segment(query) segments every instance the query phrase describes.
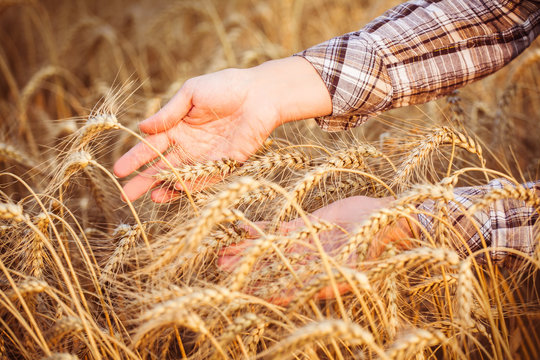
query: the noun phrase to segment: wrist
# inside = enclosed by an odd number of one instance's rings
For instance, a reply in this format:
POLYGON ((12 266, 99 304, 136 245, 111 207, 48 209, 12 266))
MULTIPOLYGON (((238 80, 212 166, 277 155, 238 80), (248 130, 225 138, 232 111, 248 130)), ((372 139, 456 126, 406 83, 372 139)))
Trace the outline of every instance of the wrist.
POLYGON ((266 62, 252 69, 256 86, 275 107, 277 112, 276 127, 287 122, 332 114, 332 102, 328 91, 322 79, 310 63, 302 57, 295 56, 266 62))

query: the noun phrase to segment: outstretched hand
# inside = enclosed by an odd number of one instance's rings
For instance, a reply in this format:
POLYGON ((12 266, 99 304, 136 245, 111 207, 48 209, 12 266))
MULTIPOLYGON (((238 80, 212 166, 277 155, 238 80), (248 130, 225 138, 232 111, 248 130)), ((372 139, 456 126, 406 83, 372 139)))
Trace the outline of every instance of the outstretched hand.
MULTIPOLYGON (((286 122, 316 116, 326 115, 331 112, 331 104, 328 92, 322 81, 316 72, 306 60, 296 57, 272 61, 250 69, 229 69, 188 80, 175 96, 157 113, 139 124, 141 131, 148 135, 145 140, 161 153, 167 153, 166 158, 174 167, 183 164, 227 158, 243 162, 257 150, 276 127, 286 122)), ((119 177, 125 177, 157 158, 159 154, 141 141, 115 163, 114 172, 119 177)), ((153 176, 167 165, 161 160, 142 171, 123 186, 129 200, 135 200, 160 183, 153 176)), ((152 192, 152 201, 165 202, 174 198, 174 190, 157 189, 152 192)))

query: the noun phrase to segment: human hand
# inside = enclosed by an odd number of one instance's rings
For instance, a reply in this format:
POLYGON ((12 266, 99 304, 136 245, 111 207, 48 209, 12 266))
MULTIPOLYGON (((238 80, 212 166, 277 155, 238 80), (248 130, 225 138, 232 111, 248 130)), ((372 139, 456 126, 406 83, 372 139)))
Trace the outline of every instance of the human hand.
MULTIPOLYGON (((251 69, 229 69, 188 80, 175 96, 157 113, 139 124, 141 131, 147 134, 146 140, 161 153, 168 151, 166 157, 173 166, 189 163, 227 158, 243 162, 257 150, 276 127, 286 122, 316 116, 326 115, 331 112, 331 104, 328 92, 321 79, 309 63, 301 58, 287 58, 266 63, 251 69)), ((117 161, 114 167, 115 174, 120 177, 125 177, 160 156, 145 144, 141 142, 132 148, 117 161)), ((167 167, 163 159, 137 175, 123 187, 128 199, 135 200, 159 183, 153 176, 161 169, 167 167)), ((165 202, 171 200, 175 195, 174 191, 165 189, 157 189, 152 192, 152 201, 165 202)))
MULTIPOLYGON (((376 211, 389 205, 392 200, 392 197, 382 198, 374 198, 362 196, 356 196, 337 201, 316 211, 308 217, 314 222, 325 221, 337 225, 336 229, 319 233, 319 239, 325 252, 330 255, 341 247, 347 239, 343 231, 350 232, 366 220, 376 211)), ((405 248, 411 245, 409 241, 416 229, 411 230, 405 219, 401 219, 394 224, 386 227, 376 235, 369 247, 366 260, 373 260, 382 254, 387 244, 394 242, 397 247, 405 248)), ((241 260, 244 252, 249 249, 251 241, 245 242, 223 249, 218 260, 218 266, 225 271, 233 271, 241 260)), ((287 250, 293 253, 306 255, 306 266, 320 258, 320 254, 312 248, 300 245, 296 245, 287 250)), ((278 294, 273 294, 269 301, 276 304, 285 306, 295 298, 296 289, 292 287, 284 290, 278 294)), ((291 221, 282 223, 278 231, 285 235, 306 226, 304 221, 300 218, 291 221)), ((317 299, 328 299, 336 296, 332 287, 328 286, 319 291, 315 297, 317 299)), ((343 294, 351 290, 349 284, 339 283, 337 287, 339 293, 343 294)), ((356 263, 354 258, 350 258, 347 265, 351 267, 357 267, 361 265, 356 263)), ((253 229, 248 228, 252 235, 257 234, 253 229)), ((271 264, 262 264, 266 266, 271 264)))

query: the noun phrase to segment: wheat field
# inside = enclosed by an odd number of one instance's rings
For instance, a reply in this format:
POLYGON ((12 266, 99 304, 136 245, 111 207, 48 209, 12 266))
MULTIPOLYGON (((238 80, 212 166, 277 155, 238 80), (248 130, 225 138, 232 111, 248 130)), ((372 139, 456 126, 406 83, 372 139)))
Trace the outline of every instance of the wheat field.
MULTIPOLYGON (((122 201, 122 182, 112 174, 112 164, 142 138, 136 124, 159 110, 190 77, 230 67, 248 67, 291 54, 335 36, 357 29, 400 1, 292 0, 63 1, 0 0, 0 359, 519 359, 537 359, 540 352, 540 299, 537 282, 540 255, 511 254, 520 261, 514 268, 499 267, 490 257, 496 250, 489 249, 473 254, 457 250, 463 238, 448 220, 445 204, 452 200, 454 187, 483 184, 498 177, 519 184, 540 178, 540 47, 538 41, 505 69, 446 97, 422 106, 391 110, 348 132, 324 134, 311 119, 279 127, 257 153, 243 164, 227 159, 164 169, 156 176, 166 188, 181 180, 208 183, 203 191, 182 193, 171 203, 155 204, 148 195, 132 203, 122 201), (374 197, 395 196, 395 201, 352 229, 307 216, 318 208, 353 195, 374 197), (389 243, 376 258, 369 256, 369 247, 384 227, 422 212, 416 205, 428 199, 436 203, 434 233, 417 234, 408 247, 389 243), (225 271, 216 264, 221 251, 249 238, 252 243, 233 270, 225 271), (284 234, 277 224, 297 218, 303 226, 284 234), (318 299, 323 288, 334 289, 335 299, 318 299), (275 302, 276 294, 295 294, 288 303, 275 302), (324 247, 329 236, 339 238, 339 248, 324 247), (337 288, 345 284, 350 290, 340 295, 337 288), (256 228, 256 237, 246 230, 245 224, 256 228)), ((501 198, 521 199, 538 208, 540 197, 519 185, 479 198, 474 206, 480 209, 501 198)))

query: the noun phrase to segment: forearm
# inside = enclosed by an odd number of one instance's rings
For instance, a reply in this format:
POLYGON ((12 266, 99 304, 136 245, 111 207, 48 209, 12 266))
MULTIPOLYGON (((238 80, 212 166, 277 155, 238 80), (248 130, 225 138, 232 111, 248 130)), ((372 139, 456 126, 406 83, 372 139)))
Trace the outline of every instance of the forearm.
POLYGON ((254 82, 254 91, 259 91, 265 95, 271 102, 275 104, 278 112, 278 125, 291 121, 324 116, 329 115, 332 111, 332 106, 330 96, 323 81, 310 63, 304 59, 299 57, 290 57, 282 59, 269 61, 249 70, 253 73, 254 82))
POLYGON ((327 130, 339 130, 358 125, 370 116, 391 108, 421 103, 437 98, 457 88, 495 72, 514 58, 530 44, 540 31, 540 7, 538 2, 524 1, 444 0, 434 2, 418 0, 401 4, 370 23, 360 31, 343 35, 311 48, 299 54, 311 62, 325 83, 332 99, 333 109, 332 116, 319 119, 320 124, 327 130))

